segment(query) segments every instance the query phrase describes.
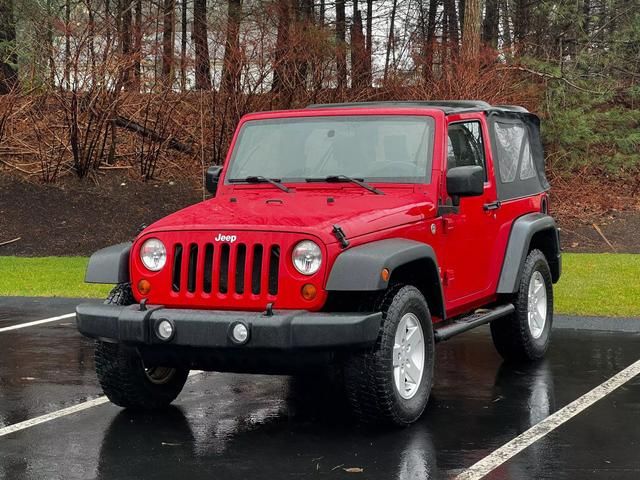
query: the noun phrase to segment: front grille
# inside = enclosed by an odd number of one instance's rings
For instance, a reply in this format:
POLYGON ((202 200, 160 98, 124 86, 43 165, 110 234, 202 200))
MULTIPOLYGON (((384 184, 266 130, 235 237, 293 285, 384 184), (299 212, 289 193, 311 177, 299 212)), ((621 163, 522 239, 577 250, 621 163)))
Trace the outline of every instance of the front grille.
POLYGON ((208 243, 201 244, 193 243, 188 244, 176 243, 173 248, 172 270, 171 275, 172 291, 179 294, 185 291, 191 294, 197 294, 245 295, 248 285, 252 295, 277 295, 279 286, 280 245, 273 245, 234 243, 222 243, 218 244, 208 243))

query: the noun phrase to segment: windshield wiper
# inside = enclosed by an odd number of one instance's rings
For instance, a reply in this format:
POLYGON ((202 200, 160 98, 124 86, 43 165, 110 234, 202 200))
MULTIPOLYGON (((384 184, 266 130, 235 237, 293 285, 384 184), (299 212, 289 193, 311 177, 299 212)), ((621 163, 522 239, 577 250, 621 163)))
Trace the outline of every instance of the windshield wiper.
POLYGON ((331 175, 321 178, 306 178, 305 180, 308 182, 350 182, 358 185, 365 189, 374 193, 378 195, 384 195, 384 192, 363 181, 363 179, 355 178, 344 175, 331 175))
POLYGON ((268 183, 287 193, 291 193, 291 189, 290 189, 281 183, 281 179, 275 178, 269 178, 262 176, 248 176, 248 177, 236 179, 230 179, 229 182, 232 183, 244 183, 242 182, 251 183, 268 183))

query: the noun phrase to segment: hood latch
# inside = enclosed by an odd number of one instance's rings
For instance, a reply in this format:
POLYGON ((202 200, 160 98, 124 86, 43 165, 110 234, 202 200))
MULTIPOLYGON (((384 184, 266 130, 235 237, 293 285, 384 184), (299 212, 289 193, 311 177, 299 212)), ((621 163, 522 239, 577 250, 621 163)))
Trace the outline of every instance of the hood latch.
POLYGON ((347 248, 350 244, 346 236, 346 235, 342 229, 339 225, 333 225, 333 233, 342 246, 342 248, 347 248))

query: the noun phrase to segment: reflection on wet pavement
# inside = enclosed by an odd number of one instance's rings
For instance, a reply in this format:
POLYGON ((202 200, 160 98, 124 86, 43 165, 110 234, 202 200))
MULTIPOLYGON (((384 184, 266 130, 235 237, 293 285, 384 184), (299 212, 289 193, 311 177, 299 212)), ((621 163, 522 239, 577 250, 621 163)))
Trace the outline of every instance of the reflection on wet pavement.
MULTIPOLYGON (((425 415, 414 427, 397 430, 381 430, 354 425, 338 388, 318 377, 293 378, 210 373, 192 378, 173 408, 155 413, 132 413, 108 404, 0 438, 0 478, 20 479, 53 478, 94 478, 105 479, 172 478, 271 479, 325 476, 350 476, 346 469, 363 469, 360 479, 406 479, 451 478, 534 424, 637 360, 637 335, 557 330, 548 359, 533 366, 504 365, 494 350, 487 329, 481 329, 437 346, 436 383, 425 415)), ((0 424, 8 425, 100 395, 93 372, 92 345, 68 326, 53 326, 0 335, 0 424)), ((579 452, 568 453, 567 443, 588 444, 584 437, 607 428, 608 423, 626 424, 615 417, 623 409, 606 409, 595 419, 589 411, 542 439, 492 473, 489 478, 554 478, 580 460, 579 452), (581 422, 585 425, 573 437, 569 431, 581 422), (555 443, 562 436, 563 449, 555 443)), ((618 478, 640 478, 637 460, 634 467, 618 478)), ((626 446, 640 439, 634 428, 625 438, 626 446)), ((635 400, 627 394, 624 401, 632 405, 635 400)))

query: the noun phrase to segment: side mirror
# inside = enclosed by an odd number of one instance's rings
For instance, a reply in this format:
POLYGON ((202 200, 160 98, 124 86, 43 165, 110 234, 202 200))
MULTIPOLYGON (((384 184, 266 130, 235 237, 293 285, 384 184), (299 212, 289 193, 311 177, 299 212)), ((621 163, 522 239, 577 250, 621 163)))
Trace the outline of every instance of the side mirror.
POLYGON ((219 179, 223 169, 223 167, 219 166, 212 166, 207 169, 205 183, 206 190, 214 196, 216 195, 218 184, 219 179))
POLYGON ((458 204, 460 197, 478 196, 483 194, 484 190, 484 170, 482 166, 465 166, 455 167, 448 170, 446 178, 447 192, 452 198, 454 205, 458 204))

